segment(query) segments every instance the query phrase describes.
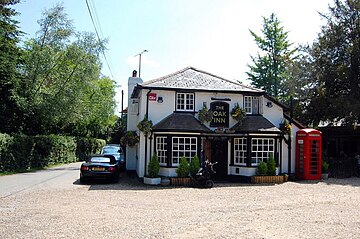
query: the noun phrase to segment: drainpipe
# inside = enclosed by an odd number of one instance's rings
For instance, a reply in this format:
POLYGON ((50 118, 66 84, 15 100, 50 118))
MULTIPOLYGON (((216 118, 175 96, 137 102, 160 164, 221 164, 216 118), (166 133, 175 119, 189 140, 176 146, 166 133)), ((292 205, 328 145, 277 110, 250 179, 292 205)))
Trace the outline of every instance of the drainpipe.
MULTIPOLYGON (((289 159, 288 168, 288 172, 290 176, 291 173, 291 156, 292 146, 292 142, 291 137, 292 131, 291 129, 291 134, 289 134, 288 147, 288 161, 289 159)), ((294 97, 290 96, 290 115, 289 124, 292 125, 293 113, 293 98, 294 97)))
MULTIPOLYGON (((145 136, 145 149, 144 166, 144 177, 145 177, 147 170, 147 135, 143 135, 145 136)), ((146 97, 146 111, 145 116, 148 120, 148 116, 149 100, 149 94, 151 93, 151 89, 150 89, 147 94, 146 97)))

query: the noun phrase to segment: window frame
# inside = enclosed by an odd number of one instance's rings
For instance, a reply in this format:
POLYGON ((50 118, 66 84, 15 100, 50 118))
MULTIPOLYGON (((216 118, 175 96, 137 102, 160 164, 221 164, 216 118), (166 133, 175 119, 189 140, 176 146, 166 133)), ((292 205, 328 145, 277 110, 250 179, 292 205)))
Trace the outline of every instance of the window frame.
POLYGON ((234 165, 239 166, 247 166, 247 162, 248 146, 247 147, 248 139, 245 137, 241 137, 243 138, 234 138, 233 144, 234 148, 234 152, 233 150, 234 156, 234 165))
POLYGON ((195 93, 193 92, 176 92, 176 102, 175 107, 176 111, 189 112, 194 112, 195 108, 195 93), (178 101, 182 99, 183 103, 178 101), (191 103, 186 101, 192 101, 191 103), (189 96, 193 97, 191 98, 191 100, 189 96), (179 97, 182 96, 181 98, 179 97))
POLYGON ((252 114, 252 96, 244 96, 244 107, 246 114, 252 114), (250 100, 250 101, 248 100, 249 98, 250 100), (248 105, 249 104, 251 105, 248 105))
POLYGON ((160 166, 167 166, 168 162, 168 143, 167 141, 168 137, 166 136, 157 136, 156 138, 155 151, 156 155, 157 155, 160 166))
POLYGON ((184 156, 186 157, 189 162, 191 162, 191 160, 196 154, 197 156, 198 143, 198 139, 197 137, 185 136, 173 136, 171 139, 172 144, 171 149, 171 166, 174 167, 178 167, 180 162, 180 159, 184 156), (189 144, 187 144, 187 140, 189 140, 189 144), (177 158, 177 162, 173 160, 177 158), (189 148, 186 147, 188 146, 189 148))
POLYGON ((251 141, 251 166, 259 166, 257 165, 261 162, 259 161, 263 161, 267 162, 268 158, 269 158, 270 154, 275 155, 275 149, 276 147, 274 138, 252 138, 251 141), (265 141, 267 141, 267 145, 264 144, 265 141), (261 140, 261 144, 257 143, 261 140), (268 150, 264 150, 267 146, 268 150), (254 151, 254 147, 256 147, 255 149, 254 151), (269 143, 272 142, 272 144, 269 143), (269 149, 272 148, 272 150, 269 149), (256 144, 255 142, 256 140, 256 144))

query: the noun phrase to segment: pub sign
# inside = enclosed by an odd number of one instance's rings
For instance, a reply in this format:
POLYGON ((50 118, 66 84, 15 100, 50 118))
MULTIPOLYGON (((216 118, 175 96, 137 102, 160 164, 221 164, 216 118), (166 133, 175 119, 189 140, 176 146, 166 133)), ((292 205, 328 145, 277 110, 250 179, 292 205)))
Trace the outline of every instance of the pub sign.
POLYGON ((216 102, 212 102, 210 105, 210 108, 213 113, 213 117, 210 123, 210 127, 221 127, 228 128, 229 126, 229 104, 225 102, 217 101, 216 102))

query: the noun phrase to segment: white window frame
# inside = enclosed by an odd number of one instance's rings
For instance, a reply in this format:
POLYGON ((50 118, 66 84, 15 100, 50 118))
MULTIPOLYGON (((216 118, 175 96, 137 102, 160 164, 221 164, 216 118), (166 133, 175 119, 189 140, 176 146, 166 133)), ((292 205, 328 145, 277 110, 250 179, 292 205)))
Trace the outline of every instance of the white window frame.
POLYGON ((262 97, 258 96, 244 96, 244 108, 246 112, 246 114, 263 114, 263 101, 262 97), (257 108, 257 112, 254 112, 253 108, 257 108))
POLYGON ((197 137, 172 137, 172 166, 178 166, 182 157, 185 156, 190 163, 191 159, 196 155, 197 155, 197 137))
POLYGON ((246 114, 252 114, 252 96, 244 96, 244 108, 246 112, 246 114))
POLYGON ((167 137, 165 136, 159 136, 161 137, 156 137, 156 154, 158 158, 159 164, 162 166, 167 166, 167 137))
POLYGON ((234 138, 234 165, 245 166, 246 166, 247 156, 247 138, 234 138))
POLYGON ((261 162, 259 161, 263 161, 267 162, 268 158, 269 158, 270 154, 274 155, 275 149, 275 140, 272 138, 252 138, 251 143, 251 164, 252 166, 256 166, 261 162))
POLYGON ((176 110, 179 111, 183 111, 192 112, 194 111, 195 95, 194 93, 177 93, 176 96, 176 110))

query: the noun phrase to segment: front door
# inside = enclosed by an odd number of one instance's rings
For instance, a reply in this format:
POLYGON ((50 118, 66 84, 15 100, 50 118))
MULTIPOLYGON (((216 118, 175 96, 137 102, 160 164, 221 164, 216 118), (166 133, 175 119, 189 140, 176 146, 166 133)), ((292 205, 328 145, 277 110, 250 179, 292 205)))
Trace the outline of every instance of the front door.
POLYGON ((212 140, 211 146, 211 161, 214 162, 218 162, 214 167, 215 172, 217 173, 213 175, 213 179, 218 180, 223 180, 227 178, 228 172, 227 173, 228 167, 228 142, 226 138, 224 139, 219 137, 212 140))

